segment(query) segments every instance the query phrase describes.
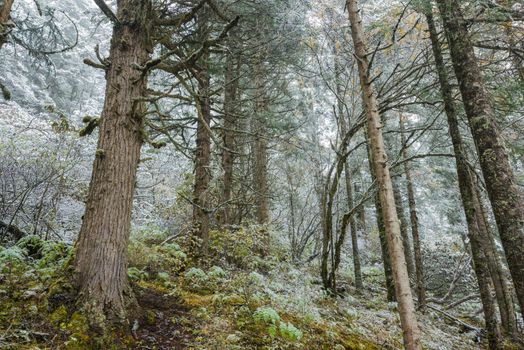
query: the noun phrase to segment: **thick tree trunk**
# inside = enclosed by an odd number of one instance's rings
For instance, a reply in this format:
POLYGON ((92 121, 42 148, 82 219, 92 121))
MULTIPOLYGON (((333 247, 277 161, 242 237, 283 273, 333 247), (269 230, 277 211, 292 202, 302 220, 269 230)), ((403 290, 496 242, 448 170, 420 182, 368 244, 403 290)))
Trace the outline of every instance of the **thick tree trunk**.
POLYGON ((238 73, 240 62, 232 53, 228 53, 226 59, 224 106, 223 139, 222 162, 223 173, 222 186, 222 194, 221 201, 224 208, 220 220, 223 225, 228 225, 232 223, 230 212, 230 204, 233 181, 233 168, 235 152, 235 125, 237 120, 236 113, 236 101, 238 85, 238 73))
POLYGON ((351 27, 351 31, 358 67, 364 105, 367 118, 367 128, 373 162, 384 220, 385 228, 395 284, 395 288, 403 334, 405 348, 409 350, 421 350, 420 333, 417 323, 404 254, 401 241, 399 220, 397 216, 392 186, 382 132, 378 107, 378 102, 369 75, 368 77, 369 64, 367 52, 363 37, 363 30, 356 0, 347 0, 347 6, 351 27))
POLYGON ((514 177, 500 130, 496 122, 496 116, 477 61, 467 27, 460 8, 459 2, 455 0, 437 0, 444 23, 444 27, 448 40, 455 73, 458 81, 466 113, 475 142, 488 193, 503 245, 521 309, 524 310, 524 246, 524 205, 522 195, 514 177))
MULTIPOLYGON (((205 53, 202 58, 202 62, 203 68, 196 72, 196 76, 198 83, 198 94, 196 104, 197 113, 198 117, 196 135, 196 142, 195 163, 194 167, 195 175, 195 179, 193 191, 193 220, 196 225, 197 234, 201 241, 201 253, 205 255, 208 249, 210 217, 209 216, 209 186, 211 179, 211 171, 210 167, 211 155, 211 137, 210 133, 211 113, 210 86, 210 76, 207 70, 206 63, 209 58, 209 53, 205 53)), ((198 25, 199 37, 202 42, 207 39, 207 12, 203 9, 197 19, 198 25)))
POLYGON ((486 259, 495 291, 496 298, 498 303, 501 322, 504 332, 508 335, 514 337, 518 334, 517 323, 513 302, 512 293, 510 283, 504 274, 502 264, 497 252, 494 238, 489 226, 479 190, 478 182, 474 180, 474 185, 475 189, 474 196, 475 212, 477 219, 479 230, 480 239, 486 259))
POLYGON ((106 92, 104 105, 100 120, 99 137, 83 222, 80 231, 73 264, 76 271, 76 280, 80 294, 80 298, 95 320, 101 315, 120 319, 125 316, 125 306, 124 293, 128 285, 127 280, 126 252, 129 235, 134 190, 142 140, 143 117, 146 106, 138 100, 145 94, 148 76, 132 67, 137 64, 144 65, 150 55, 149 31, 151 8, 151 2, 147 0, 119 0, 117 15, 119 23, 114 26, 110 50, 110 65, 106 74, 106 92))
POLYGON ((9 21, 13 3, 14 3, 14 0, 2 0, 0 7, 0 51, 2 47, 7 41, 8 34, 11 28, 7 23, 9 21))
POLYGON ((411 240, 409 236, 408 224, 400 191, 399 187, 397 183, 398 177, 392 179, 393 190, 394 194, 397 211, 398 216, 399 216, 402 241, 407 265, 408 273, 410 280, 415 281, 415 266, 412 251, 411 244, 411 240))
MULTIPOLYGON (((7 39, 11 28, 8 24, 12 7, 14 0, 0 0, 0 52, 7 39)), ((3 85, 2 81, 0 81, 0 91, 5 100, 9 100, 11 98, 11 94, 7 87, 3 85)))
POLYGON ((490 293, 490 281, 488 277, 489 270, 486 264, 486 257, 482 250, 480 232, 481 227, 478 218, 478 207, 475 202, 476 200, 476 194, 474 190, 474 176, 468 166, 466 153, 460 133, 456 108, 453 98, 452 92, 443 58, 437 33, 432 14, 426 14, 427 22, 434 55, 435 63, 439 79, 443 101, 448 123, 449 131, 454 149, 459 187, 468 227, 468 235, 472 252, 473 264, 476 275, 481 297, 488 336, 491 349, 497 349, 500 344, 500 336, 496 318, 494 311, 493 299, 490 293))
POLYGON ((411 231, 413 240, 416 274, 416 286, 419 308, 423 313, 426 308, 426 291, 424 279, 424 269, 421 244, 419 230, 418 217, 417 213, 415 195, 411 173, 410 164, 406 159, 408 159, 404 129, 404 122, 403 117, 401 114, 399 123, 400 127, 402 146, 402 155, 404 159, 404 171, 406 178, 407 193, 408 199, 408 204, 410 213, 411 231))

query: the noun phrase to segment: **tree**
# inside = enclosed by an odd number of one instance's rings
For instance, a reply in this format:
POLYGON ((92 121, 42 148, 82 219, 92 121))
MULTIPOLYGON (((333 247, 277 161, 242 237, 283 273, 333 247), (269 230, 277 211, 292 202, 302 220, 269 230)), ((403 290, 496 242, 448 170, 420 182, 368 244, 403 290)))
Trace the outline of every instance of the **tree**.
POLYGON ((114 25, 106 76, 106 94, 99 125, 99 136, 83 221, 75 249, 74 266, 80 298, 94 321, 99 322, 101 317, 120 320, 126 317, 126 297, 130 296, 128 288, 126 257, 127 244, 130 232, 131 214, 137 169, 143 137, 143 120, 146 107, 141 99, 146 93, 148 75, 137 69, 136 65, 144 66, 148 61, 152 50, 150 37, 152 4, 150 0, 119 0, 116 14, 110 17, 114 25))
POLYGON ((395 285, 396 294, 403 331, 404 345, 407 350, 421 350, 420 333, 417 323, 415 312, 401 239, 399 222, 396 210, 391 180, 380 122, 379 107, 369 74, 369 60, 363 36, 363 29, 356 0, 348 0, 346 4, 348 11, 355 53, 357 60, 362 93, 362 99, 365 106, 365 111, 367 118, 367 130, 369 141, 382 209, 395 285))
POLYGON ((226 55, 226 64, 224 78, 224 112, 222 134, 223 145, 221 163, 223 171, 221 203, 223 207, 221 219, 222 224, 228 225, 233 223, 230 205, 233 183, 233 168, 236 150, 236 134, 234 129, 238 120, 237 98, 239 85, 241 61, 239 55, 235 50, 234 44, 234 39, 230 37, 228 48, 228 52, 226 55))
MULTIPOLYGON (((479 219, 479 199, 475 190, 474 175, 469 167, 465 148, 459 128, 457 108, 453 98, 452 90, 445 65, 435 23, 431 11, 427 9, 426 18, 437 72, 439 80, 441 94, 444 102, 444 107, 454 151, 460 193, 468 227, 468 235, 472 252, 473 264, 482 301, 485 321, 491 348, 496 349, 500 347, 500 337, 494 307, 494 301, 491 295, 490 286, 490 277, 487 265, 486 255, 483 250, 481 240, 485 239, 480 233, 485 226, 479 219)), ((499 305, 503 320, 509 316, 504 317, 505 305, 499 305)))
POLYGON ((12 23, 10 23, 10 17, 11 11, 14 1, 15 0, 3 0, 0 6, 0 51, 5 43, 6 43, 8 35, 12 27, 12 23))
POLYGON ((524 309, 524 256, 524 204, 521 192, 516 182, 496 118, 490 95, 484 82, 474 51, 471 39, 458 0, 438 0, 437 2, 444 24, 444 28, 449 45, 454 69, 456 75, 469 124, 476 146, 489 197, 514 284, 521 310, 524 309))
POLYGON ((404 172, 406 179, 407 192, 411 226, 411 231, 412 235, 415 260, 416 276, 416 287, 419 306, 420 310, 424 311, 426 307, 426 291, 424 279, 424 268, 419 231, 419 227, 415 196, 411 172, 410 164, 408 157, 405 133, 404 120, 403 121, 404 116, 400 113, 400 121, 399 121, 402 145, 402 153, 404 160, 404 172))
MULTIPOLYGON (((193 190, 193 220, 196 225, 197 235, 201 239, 202 253, 206 255, 209 242, 210 209, 209 190, 211 178, 211 170, 210 166, 211 160, 211 93, 210 89, 211 79, 209 71, 209 51, 206 49, 201 58, 200 64, 200 68, 196 68, 193 73, 197 81, 198 87, 195 99, 197 117, 196 146, 194 166, 195 170, 195 178, 193 190)), ((209 11, 205 5, 197 16, 197 39, 202 46, 208 39, 209 29, 209 11)))

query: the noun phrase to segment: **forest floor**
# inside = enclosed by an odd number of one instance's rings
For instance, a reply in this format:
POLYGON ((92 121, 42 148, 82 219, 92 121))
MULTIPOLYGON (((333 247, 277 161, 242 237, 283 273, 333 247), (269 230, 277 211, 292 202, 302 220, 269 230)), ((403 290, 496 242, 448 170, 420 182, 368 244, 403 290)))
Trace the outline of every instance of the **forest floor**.
MULTIPOLYGON (((190 349, 199 350, 274 349, 335 350, 402 349, 402 335, 395 303, 386 303, 382 283, 377 277, 369 276, 365 279, 366 287, 362 293, 357 293, 349 282, 343 284, 345 291, 337 298, 327 297, 319 285, 315 266, 298 266, 286 261, 281 251, 272 251, 270 256, 257 254, 256 238, 241 244, 244 237, 253 234, 242 230, 235 233, 214 232, 211 257, 207 262, 197 266, 192 265, 184 244, 132 241, 129 251, 130 266, 128 273, 141 311, 140 316, 130 320, 130 331, 102 349, 190 349)), ((7 249, 0 247, 0 349, 94 349, 86 324, 86 317, 77 311, 68 301, 67 288, 56 286, 61 267, 67 259, 68 249, 64 244, 43 242, 33 236, 7 249)), ((475 334, 463 333, 460 326, 430 310, 424 315, 420 315, 419 322, 423 335, 424 348, 433 350, 484 349, 486 345, 475 343, 475 334)))

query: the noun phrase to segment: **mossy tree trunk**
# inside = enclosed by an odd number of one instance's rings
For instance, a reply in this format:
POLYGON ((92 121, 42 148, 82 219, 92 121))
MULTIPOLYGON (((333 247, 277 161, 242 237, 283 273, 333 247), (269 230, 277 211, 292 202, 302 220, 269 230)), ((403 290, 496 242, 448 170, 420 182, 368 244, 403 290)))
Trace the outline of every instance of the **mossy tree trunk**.
POLYGON ((143 141, 143 120, 146 106, 139 99, 146 94, 147 75, 134 68, 136 64, 143 65, 149 59, 150 50, 149 26, 151 22, 151 0, 118 0, 117 21, 114 25, 110 49, 109 66, 106 73, 106 89, 105 100, 100 120, 98 145, 94 162, 84 217, 77 242, 73 264, 81 300, 93 318, 103 316, 120 320, 125 316, 125 292, 128 286, 126 259, 126 252, 130 231, 131 213, 141 146, 143 141))
MULTIPOLYGON (((195 178, 193 190, 193 220, 196 226, 196 232, 201 241, 201 254, 205 255, 208 249, 209 239, 210 214, 209 209, 210 205, 209 200, 209 186, 211 179, 211 171, 210 167, 211 157, 211 131, 210 127, 211 119, 210 78, 207 66, 209 58, 209 53, 207 49, 201 58, 199 67, 195 72, 195 76, 198 86, 196 101, 196 110, 198 118, 197 122, 195 160, 194 164, 195 178)), ((198 40, 203 44, 208 38, 208 12, 205 6, 197 16, 198 36, 198 40)))
POLYGON ((473 45, 458 0, 438 0, 437 3, 444 22, 444 28, 449 45, 454 69, 459 85, 466 113, 476 146, 489 197, 495 217, 521 309, 524 310, 524 246, 524 202, 512 170, 499 126, 498 126, 490 95, 484 82, 474 51, 473 45))
POLYGON ((7 38, 9 31, 10 27, 8 24, 14 0, 2 0, 0 3, 0 51, 3 45, 7 42, 7 38))
POLYGON ((360 82, 367 121, 367 130, 371 152, 373 159, 373 166, 377 182, 380 201, 382 208, 384 223, 392 269, 395 283, 395 288, 404 340, 404 345, 407 350, 421 350, 420 331, 418 327, 415 312, 401 239, 399 222, 396 210, 392 185, 382 132, 382 126, 380 121, 378 101, 369 76, 369 59, 364 39, 364 34, 359 12, 357 0, 347 0, 346 4, 348 11, 355 54, 357 60, 360 82))
POLYGON ((459 129, 458 117, 448 76, 444 62, 436 28, 432 14, 427 12, 426 16, 438 77, 450 134, 455 156, 459 188, 466 218, 474 270, 476 275, 482 302, 486 326, 491 350, 500 347, 500 334, 495 313, 494 300, 491 295, 489 270, 487 264, 486 255, 482 247, 484 238, 480 234, 483 222, 479 221, 478 198, 474 188, 474 175, 468 165, 466 152, 459 129))
MULTIPOLYGON (((0 51, 5 43, 7 42, 8 35, 11 29, 8 23, 10 16, 14 0, 0 0, 0 51)), ((11 98, 11 94, 9 90, 5 87, 0 80, 0 91, 5 99, 8 100, 11 98)))

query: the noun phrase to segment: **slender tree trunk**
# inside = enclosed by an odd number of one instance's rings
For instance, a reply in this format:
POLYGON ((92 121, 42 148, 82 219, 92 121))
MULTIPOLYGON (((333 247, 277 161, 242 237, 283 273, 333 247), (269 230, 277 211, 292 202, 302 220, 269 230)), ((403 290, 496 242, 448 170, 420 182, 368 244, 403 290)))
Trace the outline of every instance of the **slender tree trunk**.
MULTIPOLYGON (((364 289, 361 267, 360 250, 358 244, 358 238, 364 236, 366 232, 366 226, 365 207, 363 203, 357 211, 356 215, 358 219, 355 226, 355 235, 352 234, 352 249, 354 269, 355 281, 355 286, 358 292, 364 289)), ((358 193, 359 187, 355 184, 354 188, 356 193, 358 193)))
MULTIPOLYGON (((411 230, 413 240, 416 274, 416 286, 419 308, 423 313, 426 308, 426 291, 424 279, 424 268, 419 230, 418 217, 417 213, 415 196, 412 179, 410 165, 409 161, 404 161, 404 171, 406 179, 408 202, 410 214, 411 230)), ((404 129, 404 122, 403 117, 401 114, 399 123, 400 127, 402 144, 402 153, 404 160, 408 159, 404 129)))
POLYGON ((454 68, 459 85, 466 113, 479 156, 481 166, 487 189, 514 284, 521 310, 524 310, 524 244, 524 204, 521 192, 517 185, 496 119, 495 113, 479 67, 477 61, 467 27, 460 8, 459 2, 455 0, 437 0, 444 23, 444 27, 449 44, 454 68))
POLYGON ((404 254, 401 241, 399 220, 396 211, 395 202, 381 127, 378 104, 368 72, 369 66, 367 51, 363 37, 363 29, 356 0, 347 0, 347 5, 355 53, 357 61, 364 105, 367 118, 367 128, 371 151, 382 209, 395 285, 396 294, 403 333, 404 345, 407 350, 421 350, 420 333, 417 323, 404 254))
POLYGON ((235 152, 235 125, 237 120, 236 113, 236 101, 238 85, 238 72, 241 61, 231 53, 228 53, 226 59, 225 85, 224 104, 223 138, 222 163, 223 172, 222 191, 222 196, 221 200, 224 207, 221 217, 221 224, 228 225, 232 223, 230 216, 230 204, 233 181, 233 168, 235 152))
POLYGON ((467 163, 467 157, 460 133, 456 108, 453 98, 452 92, 443 58, 436 28, 434 22, 432 14, 428 13, 426 15, 440 86, 449 128, 449 132, 453 145, 455 156, 459 187, 464 210, 468 227, 468 235, 472 254, 474 271, 475 271, 482 301, 485 321, 488 332, 488 336, 491 349, 497 349, 500 345, 500 336, 496 318, 494 311, 493 299, 490 292, 490 282, 488 276, 489 271, 486 262, 485 254, 481 251, 480 222, 478 220, 478 206, 475 205, 476 198, 476 194, 474 190, 474 181, 472 172, 467 163))
POLYGON ((407 265, 408 273, 410 280, 415 281, 415 266, 412 251, 411 244, 411 240, 409 236, 408 224, 404 208, 402 201, 402 197, 400 191, 397 181, 398 181, 398 177, 392 179, 393 190, 394 194, 397 211, 399 217, 402 241, 407 265))
MULTIPOLYGON (((381 253, 384 269, 385 280, 387 295, 387 302, 396 302, 395 286, 392 269, 386 234, 383 213, 379 194, 377 190, 374 197, 374 201, 377 225, 381 249, 381 253)), ((371 154, 371 150, 369 146, 369 139, 366 134, 367 149, 370 171, 372 180, 376 183, 376 176, 374 168, 373 155, 371 154)))
MULTIPOLYGON (((209 216, 209 186, 211 179, 211 171, 210 167, 211 155, 211 137, 210 133, 211 113, 210 86, 210 74, 205 66, 209 57, 209 53, 204 53, 202 60, 203 67, 195 73, 198 84, 198 94, 196 104, 197 113, 198 117, 196 135, 196 142, 195 163, 194 167, 195 175, 195 179, 193 191, 193 220, 197 228, 197 234, 201 241, 201 253, 205 255, 208 249, 210 217, 209 216)), ((205 41, 207 37, 207 14, 204 7, 197 18, 199 35, 200 41, 205 41)))
MULTIPOLYGON (((341 140, 345 138, 350 121, 344 110, 344 100, 345 92, 344 92, 341 84, 342 66, 340 63, 339 51, 334 43, 334 57, 336 93, 339 127, 341 136, 341 140)), ((348 218, 351 236, 352 246, 352 252, 355 280, 355 286, 357 290, 362 290, 363 286, 362 282, 362 278, 360 258, 358 243, 358 233, 356 228, 355 215, 351 214, 348 218)), ((353 192, 351 175, 351 171, 348 160, 344 161, 345 182, 348 206, 348 210, 353 209, 353 192)), ((340 239, 340 245, 342 246, 344 240, 340 239)), ((338 251, 338 259, 340 261, 340 251, 338 251)), ((335 271, 338 266, 338 262, 333 270, 335 271)), ((347 227, 347 225, 343 225, 343 227, 347 227)))
POLYGON ((259 224, 266 224, 269 220, 269 198, 267 178, 268 172, 267 136, 266 133, 265 120, 268 109, 264 80, 265 76, 262 58, 260 58, 255 67, 256 112, 255 110, 254 127, 255 138, 254 145, 254 186, 256 197, 256 217, 259 224))
POLYGON ((97 148, 83 221, 78 238, 73 265, 76 271, 76 280, 80 294, 80 298, 94 319, 98 321, 101 315, 120 319, 125 316, 125 305, 124 294, 127 290, 127 277, 126 252, 130 229, 131 214, 137 169, 142 141, 143 116, 146 106, 138 100, 145 94, 148 76, 132 67, 137 64, 144 65, 150 55, 149 31, 151 8, 151 2, 147 0, 119 0, 117 15, 120 23, 114 26, 110 49, 110 65, 106 73, 106 94, 99 127, 99 138, 97 148))
MULTIPOLYGON (((352 250, 352 254, 356 289, 360 292, 363 288, 361 266, 359 249, 358 244, 358 236, 357 225, 354 214, 351 214, 349 218, 349 223, 351 234, 352 250)), ((354 206, 353 198, 353 191, 351 175, 349 166, 347 160, 345 163, 345 177, 346 191, 348 199, 348 207, 350 211, 354 206)))
POLYGON ((3 45, 6 43, 8 35, 10 28, 8 24, 7 24, 10 18, 12 7, 14 0, 3 0, 1 5, 0 8, 0 49, 1 51, 3 45))

